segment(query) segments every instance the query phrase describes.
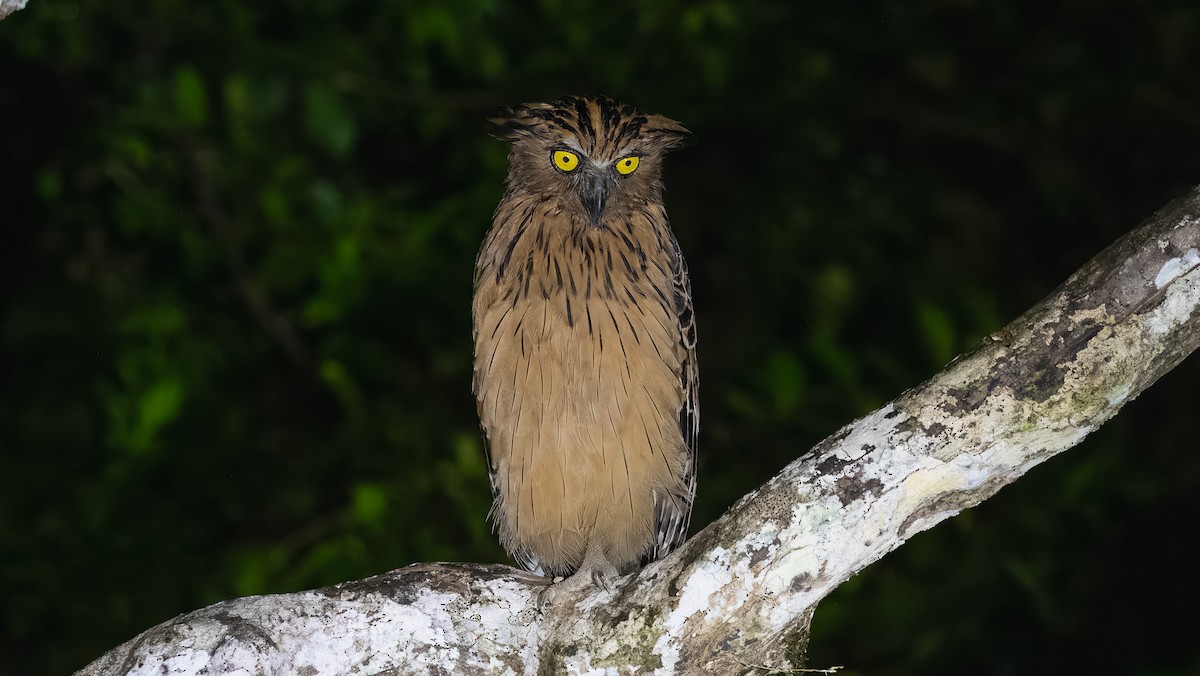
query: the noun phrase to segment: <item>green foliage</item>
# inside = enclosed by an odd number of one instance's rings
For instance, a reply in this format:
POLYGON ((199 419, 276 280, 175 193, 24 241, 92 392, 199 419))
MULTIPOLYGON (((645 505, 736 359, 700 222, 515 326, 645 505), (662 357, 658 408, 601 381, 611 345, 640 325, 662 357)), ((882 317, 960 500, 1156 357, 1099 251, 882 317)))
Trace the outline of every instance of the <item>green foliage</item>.
MULTIPOLYGON (((1085 260, 1200 176, 1199 8, 1173 1, 1133 13, 1116 1, 1041 6, 974 2, 844 3, 818 7, 753 0, 643 3, 465 0, 365 3, 71 3, 37 0, 0 24, 0 120, 5 134, 0 299, 0 673, 66 673, 154 623, 223 598, 320 586, 426 560, 505 561, 484 518, 491 500, 471 393, 470 284, 474 255, 503 187, 506 148, 483 132, 483 119, 502 104, 598 91, 687 122, 702 143, 668 162, 666 202, 691 266, 699 324, 704 406, 698 528, 825 435, 923 379, 1046 294, 1085 260)), ((970 512, 913 540, 822 603, 813 626, 813 665, 845 664, 856 673, 1182 673, 1200 670, 1184 621, 1200 596, 1186 545, 1200 518, 1190 499, 1200 487, 1193 441, 1195 360, 1169 376, 1092 439, 970 512)))

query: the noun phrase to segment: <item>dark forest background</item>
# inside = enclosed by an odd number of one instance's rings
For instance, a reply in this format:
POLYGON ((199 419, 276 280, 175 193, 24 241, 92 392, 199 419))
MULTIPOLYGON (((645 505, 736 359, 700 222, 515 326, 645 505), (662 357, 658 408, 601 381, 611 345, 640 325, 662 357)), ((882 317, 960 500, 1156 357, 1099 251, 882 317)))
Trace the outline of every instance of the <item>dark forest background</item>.
MULTIPOLYGON (((502 190, 507 148, 485 134, 483 119, 504 104, 599 92, 687 123, 700 143, 668 160, 666 204, 693 275, 702 377, 702 455, 694 527, 700 527, 826 435, 921 381, 1050 292, 1083 262, 1200 179, 1200 3, 1159 1, 797 3, 724 0, 641 2, 458 0, 263 2, 157 0, 139 3, 35 0, 0 25, 0 674, 65 674, 157 622, 225 598, 312 588, 430 560, 506 561, 484 519, 490 499, 470 383, 470 283, 474 256, 502 190)), ((1050 461, 988 502, 922 535, 840 588, 816 613, 811 666, 847 665, 846 674, 1200 674, 1195 634, 1200 588, 1192 545, 1200 528, 1197 363, 1192 357, 1080 447, 1050 461)))

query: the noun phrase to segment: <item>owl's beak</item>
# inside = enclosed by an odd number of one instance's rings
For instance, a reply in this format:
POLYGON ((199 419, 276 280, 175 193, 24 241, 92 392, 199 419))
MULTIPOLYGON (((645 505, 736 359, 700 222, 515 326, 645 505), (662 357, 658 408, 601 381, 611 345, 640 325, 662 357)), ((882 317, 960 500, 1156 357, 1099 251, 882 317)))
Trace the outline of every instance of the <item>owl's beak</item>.
POLYGON ((593 227, 599 227, 604 210, 609 188, 607 177, 601 173, 595 173, 587 176, 582 186, 581 197, 583 204, 593 227))

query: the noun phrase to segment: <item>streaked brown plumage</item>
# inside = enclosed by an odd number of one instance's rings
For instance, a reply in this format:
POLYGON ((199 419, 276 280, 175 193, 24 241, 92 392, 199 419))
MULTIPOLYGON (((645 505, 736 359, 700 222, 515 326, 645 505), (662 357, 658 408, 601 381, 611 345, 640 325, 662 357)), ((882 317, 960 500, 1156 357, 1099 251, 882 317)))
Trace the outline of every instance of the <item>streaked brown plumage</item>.
POLYGON ((492 120, 499 136, 511 142, 507 188, 476 262, 473 314, 475 347, 474 390, 489 449, 494 521, 505 549, 527 569, 552 576, 587 571, 600 583, 615 572, 627 572, 641 560, 659 559, 685 539, 694 493, 698 412, 695 334, 687 269, 661 203, 661 164, 664 153, 685 144, 689 134, 679 123, 602 98, 567 97, 550 103, 521 105, 492 120))

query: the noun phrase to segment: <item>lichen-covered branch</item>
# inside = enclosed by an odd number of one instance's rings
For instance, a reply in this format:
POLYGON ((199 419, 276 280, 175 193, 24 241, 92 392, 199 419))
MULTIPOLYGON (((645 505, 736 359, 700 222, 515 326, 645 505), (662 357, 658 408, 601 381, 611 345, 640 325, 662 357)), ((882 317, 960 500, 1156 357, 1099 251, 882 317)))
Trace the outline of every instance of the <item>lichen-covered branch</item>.
POLYGON ((309 592, 231 600, 171 620, 114 649, 80 673, 218 673, 241 669, 253 673, 527 674, 532 673, 748 673, 755 664, 781 669, 800 664, 815 605, 838 585, 914 535, 983 500, 1051 456, 1072 447, 1200 345, 1200 190, 1193 190, 1091 260, 1045 300, 935 376, 879 410, 843 428, 730 509, 671 556, 619 582, 612 591, 593 590, 538 610, 537 588, 509 567, 459 564, 417 565, 365 580, 309 592))

